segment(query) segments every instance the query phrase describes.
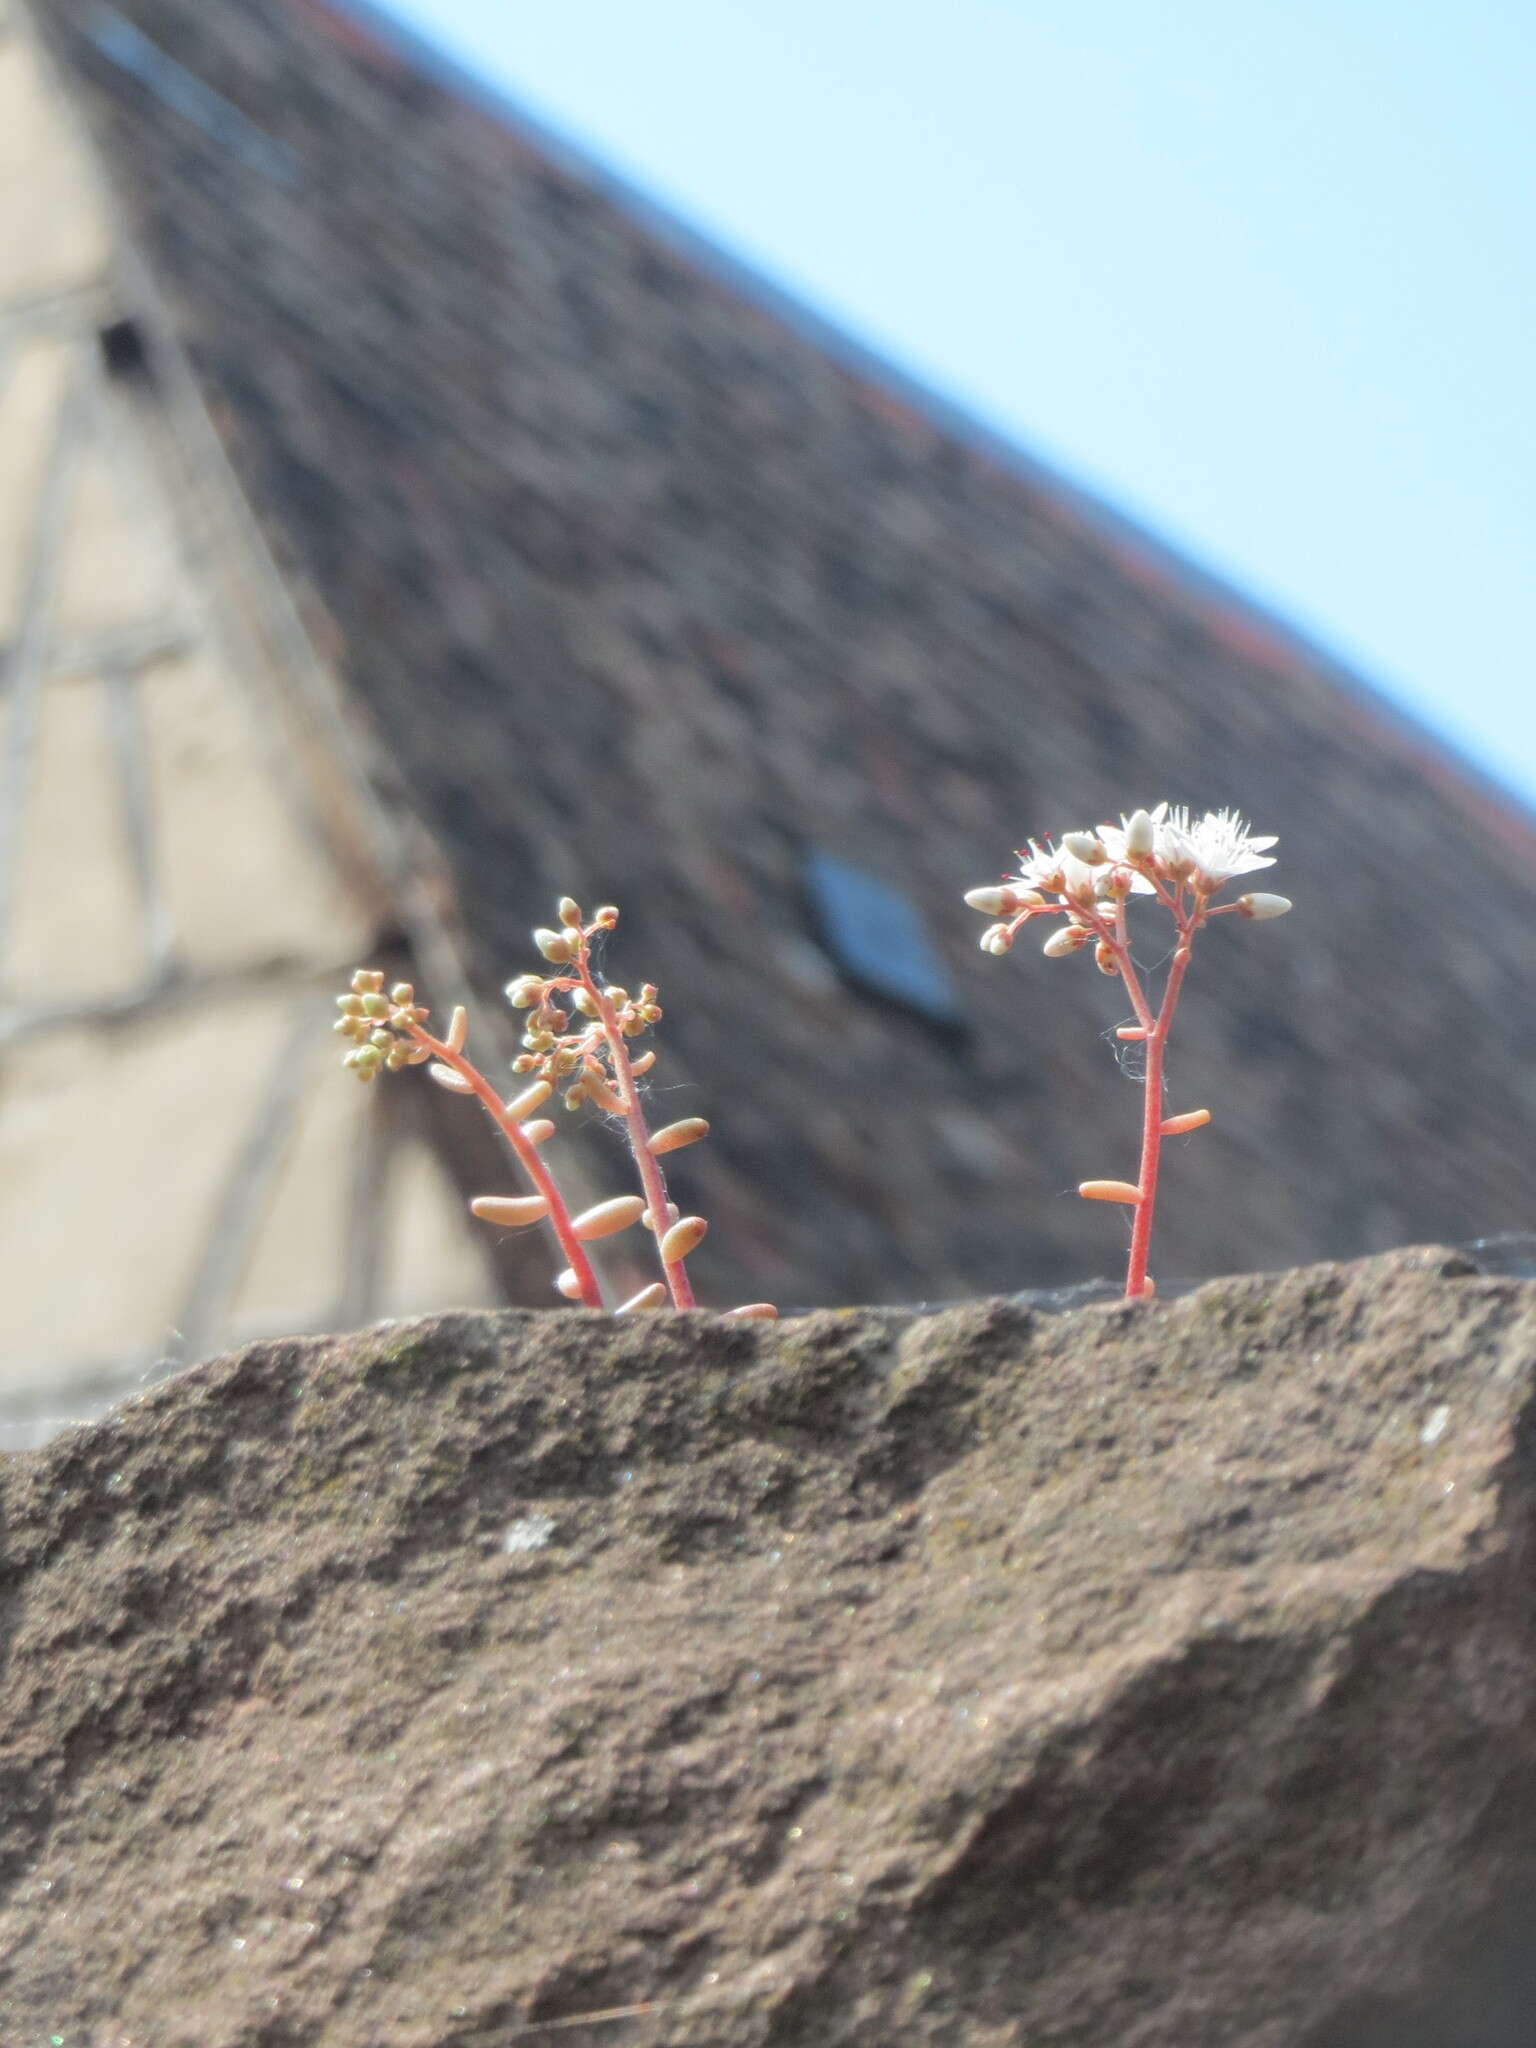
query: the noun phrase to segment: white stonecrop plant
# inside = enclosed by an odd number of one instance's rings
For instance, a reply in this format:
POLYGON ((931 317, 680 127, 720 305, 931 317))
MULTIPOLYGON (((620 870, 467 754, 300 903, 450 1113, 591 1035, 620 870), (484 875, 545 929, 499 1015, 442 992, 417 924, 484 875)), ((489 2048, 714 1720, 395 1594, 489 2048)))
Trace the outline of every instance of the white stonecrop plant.
POLYGON ((1019 853, 1020 869, 999 885, 971 890, 965 901, 994 920, 979 941, 984 952, 999 955, 1009 952, 1020 929, 1035 917, 1062 919, 1042 945, 1045 955, 1056 959, 1091 947, 1100 972, 1123 980, 1135 1017, 1116 1036, 1145 1046, 1144 1103, 1140 1166, 1137 1181, 1088 1180, 1077 1191, 1087 1199, 1124 1203, 1134 1210, 1125 1292, 1128 1298, 1147 1297, 1155 1291, 1148 1264, 1162 1138, 1195 1130, 1211 1120, 1203 1108, 1168 1117, 1163 1114, 1164 1051, 1197 931, 1213 917, 1231 913, 1255 922, 1281 916, 1292 907, 1287 897, 1253 891, 1219 904, 1213 900, 1233 879, 1272 866, 1273 836, 1253 836, 1238 813, 1223 809, 1194 818, 1186 807, 1161 804, 1091 830, 1067 832, 1056 843, 1031 841, 1019 853), (1173 918, 1177 940, 1156 1011, 1130 952, 1126 910, 1132 896, 1154 898, 1173 918))

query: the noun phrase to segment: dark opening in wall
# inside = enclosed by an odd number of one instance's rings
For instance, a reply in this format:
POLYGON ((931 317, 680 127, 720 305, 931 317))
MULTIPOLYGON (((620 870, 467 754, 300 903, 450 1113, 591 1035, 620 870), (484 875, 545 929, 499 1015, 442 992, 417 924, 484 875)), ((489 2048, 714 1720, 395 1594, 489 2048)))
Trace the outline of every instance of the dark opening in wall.
POLYGON ((142 328, 132 317, 124 317, 103 325, 98 332, 98 341, 104 366, 109 376, 120 379, 149 381, 152 374, 149 353, 142 328))

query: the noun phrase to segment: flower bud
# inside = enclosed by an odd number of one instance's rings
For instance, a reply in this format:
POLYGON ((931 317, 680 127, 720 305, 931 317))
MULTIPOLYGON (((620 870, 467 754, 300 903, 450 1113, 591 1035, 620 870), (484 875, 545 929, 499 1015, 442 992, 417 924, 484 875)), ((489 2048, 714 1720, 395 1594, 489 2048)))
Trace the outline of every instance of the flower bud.
POLYGON ((484 1196, 473 1198, 468 1205, 476 1217, 500 1227, 519 1228, 538 1223, 548 1214, 548 1204, 543 1196, 534 1195, 526 1197, 506 1197, 484 1196))
POLYGON ((384 974, 380 971, 359 969, 353 974, 351 986, 353 991, 361 995, 382 994, 384 986, 384 974))
POLYGON ((1237 907, 1245 918, 1262 921, 1284 915, 1293 907, 1291 900, 1279 895, 1259 892, 1246 894, 1238 899, 1237 907))
POLYGON ((1066 925, 1056 930, 1043 944, 1042 953, 1049 958, 1063 957, 1079 950, 1086 942, 1089 935, 1084 927, 1077 925, 1066 925))
POLYGON ((660 1282, 648 1285, 619 1306, 614 1312, 615 1316, 631 1313, 659 1309, 667 1305, 668 1296, 666 1287, 660 1282))
POLYGON ((388 1001, 381 993, 371 992, 363 995, 361 1007, 363 1014, 371 1018, 383 1020, 389 1015, 390 1006, 388 1001))
POLYGON ((1145 859, 1154 852, 1155 832, 1154 822, 1149 812, 1144 809, 1138 809, 1127 819, 1125 827, 1125 847, 1128 858, 1145 859))
POLYGON ((541 1000, 544 986, 543 978, 535 974, 527 973, 517 977, 506 985, 505 993, 509 1002, 514 1008, 525 1009, 532 1007, 541 1000))
POLYGON ((398 1042, 392 1033, 385 1029, 379 1028, 370 1033, 368 1043, 385 1054, 391 1051, 398 1042))
POLYGON ((1011 886, 1004 885, 973 889, 965 894, 964 900, 968 905, 982 914, 995 918, 1011 916, 1021 905, 1018 894, 1011 886))
POLYGON ((558 907, 558 915, 563 926, 575 928, 580 927, 584 921, 583 914, 579 905, 570 896, 564 896, 560 900, 558 907))
POLYGON ((701 1140, 708 1134, 710 1126, 705 1118, 695 1116, 678 1121, 654 1132, 649 1141, 649 1150, 658 1157, 701 1140))
POLYGON ((336 997, 336 1005, 343 1016, 361 1016, 363 1012, 362 998, 357 993, 349 993, 336 997))
POLYGON ((980 949, 990 955, 1001 956, 1008 953, 1012 946, 1012 939, 1007 924, 998 923, 989 927, 981 936, 979 943, 980 949))
POLYGON ((599 1203, 573 1219, 572 1228, 576 1237, 584 1241, 602 1238, 627 1228, 639 1219, 644 1209, 642 1198, 634 1196, 622 1196, 599 1203))
POLYGON ((597 1000, 584 988, 579 987, 570 992, 571 1006, 580 1014, 590 1019, 596 1017, 600 1014, 597 1000))
POLYGON ((1064 834, 1061 843, 1064 849, 1085 865, 1096 866, 1104 864, 1108 858, 1107 850, 1094 833, 1073 831, 1064 834))
POLYGON ((613 905, 603 905, 598 908, 594 915, 594 922, 605 930, 610 930, 617 926, 619 919, 620 913, 617 907, 613 905))
POLYGON ((390 999, 394 1006, 408 1008, 415 1003, 415 993, 413 985, 401 981, 390 990, 390 999))
POLYGON ((1119 972, 1112 948, 1105 941, 1099 940, 1095 947, 1095 964, 1101 973, 1110 977, 1116 976, 1119 972))
POLYGON ((573 940, 569 933, 548 928, 536 928, 532 935, 535 946, 548 961, 557 964, 569 963, 573 954, 573 940))
POLYGON ((698 1216, 683 1218, 671 1225, 659 1242, 659 1255, 664 1265, 675 1264, 690 1255, 703 1240, 708 1230, 707 1220, 698 1216))

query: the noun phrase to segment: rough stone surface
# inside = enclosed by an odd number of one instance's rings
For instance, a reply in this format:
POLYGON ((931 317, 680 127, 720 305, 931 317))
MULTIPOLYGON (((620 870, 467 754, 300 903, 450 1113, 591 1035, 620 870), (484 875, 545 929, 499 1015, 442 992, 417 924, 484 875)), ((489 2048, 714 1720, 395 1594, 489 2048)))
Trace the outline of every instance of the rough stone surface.
POLYGON ((610 962, 619 981, 654 978, 667 1008, 657 1080, 716 1129, 678 1164, 679 1200, 715 1225, 696 1266, 708 1300, 797 1304, 951 1298, 1087 1277, 1112 1260, 1120 1219, 1082 1215, 1069 1191, 1085 1176, 1133 1174, 1139 1105, 1098 1040, 1127 1009, 1087 964, 984 959, 962 891, 998 877, 1023 839, 1162 799, 1239 807, 1282 842, 1273 884, 1298 903, 1286 925, 1214 929, 1202 941, 1173 1047, 1174 1108, 1212 1107, 1219 1135, 1167 1164, 1199 1192, 1165 1205, 1158 1276, 1238 1270, 1504 1229, 1536 1205, 1529 1019, 1536 1002, 1536 841, 1531 818, 1484 788, 1341 672, 1018 456, 921 404, 519 123, 435 77, 364 8, 318 0, 114 0, 160 58, 104 34, 98 0, 48 0, 37 8, 257 516, 377 748, 379 776, 446 854, 480 989, 492 1003, 561 893, 625 907, 610 962), (812 852, 845 859, 902 890, 954 983, 961 1021, 946 1032, 838 975, 805 895, 812 852), (224 115, 187 115, 187 79, 288 155, 286 176, 224 115))
POLYGON ((1536 1284, 1478 1274, 1458 1253, 1422 1252, 1211 1284, 1179 1301, 1045 1316, 1005 1300, 941 1312, 829 1311, 775 1327, 666 1315, 623 1322, 516 1311, 383 1326, 344 1340, 289 1342, 214 1361, 61 1441, 2 1466, 4 1662, 0 1696, 0 2041, 32 2048, 495 2048, 516 2041, 754 2047, 967 2043, 979 2048, 1524 2048, 1510 1947, 1536 1851, 1536 1583, 1531 1570, 1536 1284))

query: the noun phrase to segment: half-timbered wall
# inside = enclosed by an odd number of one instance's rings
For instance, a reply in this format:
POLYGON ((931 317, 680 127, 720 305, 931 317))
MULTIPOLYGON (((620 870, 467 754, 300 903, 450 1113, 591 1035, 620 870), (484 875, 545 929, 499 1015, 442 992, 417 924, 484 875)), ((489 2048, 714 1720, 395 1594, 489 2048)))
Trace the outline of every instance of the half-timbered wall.
POLYGON ((342 978, 399 919, 387 877, 369 862, 366 802, 334 759, 301 744, 272 656, 239 627, 260 572, 200 513, 147 330, 90 159, 18 18, 0 24, 0 1417, 19 1441, 48 1417, 78 1413, 171 1364, 248 1338, 498 1298, 492 1274, 437 1151, 386 1096, 340 1074, 329 1026, 342 978))

